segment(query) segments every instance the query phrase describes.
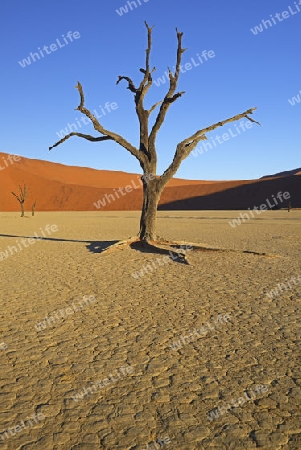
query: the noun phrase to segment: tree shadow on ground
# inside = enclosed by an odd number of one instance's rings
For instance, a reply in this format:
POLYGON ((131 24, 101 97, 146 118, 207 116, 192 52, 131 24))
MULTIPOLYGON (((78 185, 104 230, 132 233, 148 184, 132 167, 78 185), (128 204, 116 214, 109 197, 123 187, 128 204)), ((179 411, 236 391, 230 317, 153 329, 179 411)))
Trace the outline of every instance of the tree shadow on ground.
MULTIPOLYGON (((95 254, 104 252, 104 251, 109 249, 112 245, 117 244, 120 240, 95 241, 70 239, 38 236, 40 237, 34 236, 13 235, 5 234, 0 234, 0 237, 16 238, 21 239, 34 239, 37 241, 46 241, 63 242, 86 243, 86 247, 88 251, 95 254)), ((129 245, 129 247, 142 253, 158 253, 167 254, 167 252, 151 246, 144 247, 138 242, 134 242, 129 245)), ((27 245, 32 245, 31 243, 27 245)), ((15 241, 15 245, 17 244, 15 241)))
MULTIPOLYGON (((86 249, 92 253, 107 253, 113 251, 120 250, 128 247, 143 253, 168 255, 173 261, 186 264, 189 264, 186 257, 186 253, 190 251, 198 251, 231 252, 235 252, 248 253, 263 256, 276 256, 247 250, 239 250, 219 248, 212 248, 201 244, 173 242, 164 241, 160 242, 149 242, 145 243, 140 241, 138 237, 130 238, 123 241, 116 240, 108 241, 100 241, 80 240, 34 236, 20 236, 16 235, 0 234, 0 237, 4 237, 24 239, 31 239, 48 241, 63 242, 86 243, 86 249)), ((21 243, 15 242, 16 246, 21 243)), ((0 254, 4 252, 0 250, 0 254)))
MULTIPOLYGON (((24 236, 20 235, 20 236, 16 235, 0 234, 0 237, 16 238, 23 239, 34 239, 38 241, 47 241, 64 242, 85 243, 89 244, 86 247, 90 252, 95 253, 100 253, 105 250, 112 245, 118 242, 117 240, 107 241, 101 241, 79 240, 72 239, 56 238, 50 237, 24 236)), ((31 245, 33 244, 28 244, 31 245)))
POLYGON ((112 245, 116 244, 118 241, 116 240, 112 240, 114 241, 92 241, 85 247, 92 253, 101 253, 112 245))

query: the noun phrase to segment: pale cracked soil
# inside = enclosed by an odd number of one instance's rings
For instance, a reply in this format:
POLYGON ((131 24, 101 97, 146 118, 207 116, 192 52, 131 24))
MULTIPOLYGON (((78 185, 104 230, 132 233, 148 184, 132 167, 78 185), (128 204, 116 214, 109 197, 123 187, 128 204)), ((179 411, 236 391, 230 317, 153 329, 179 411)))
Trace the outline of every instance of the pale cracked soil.
POLYGON ((22 219, 15 213, 0 213, 0 252, 37 233, 47 225, 57 224, 58 231, 0 261, 1 276, 0 395, 0 449, 17 450, 80 450, 113 449, 135 450, 155 449, 154 440, 167 437, 171 442, 161 447, 170 450, 221 449, 276 449, 301 450, 300 306, 301 282, 270 299, 266 294, 280 283, 301 275, 301 211, 269 211, 233 229, 227 221, 238 216, 239 211, 199 212, 163 212, 158 212, 158 234, 166 238, 202 243, 216 247, 267 253, 265 257, 241 252, 189 252, 190 265, 170 261, 160 266, 156 261, 163 256, 128 248, 104 255, 98 253, 105 243, 136 235, 139 222, 139 212, 41 213, 22 219), (85 295, 96 297, 94 302, 48 324, 44 330, 38 332, 35 325, 59 310, 65 310, 85 295), (132 372, 108 382, 77 401, 72 398, 84 389, 130 365, 132 372), (256 385, 266 385, 266 392, 229 410, 221 408, 254 389, 256 385), (199 337, 188 334, 208 323, 212 324, 220 314, 229 314, 231 320, 218 325, 199 337), (44 419, 26 428, 12 428, 34 413, 43 414, 44 419), (131 274, 150 262, 159 267, 136 280, 131 274), (208 413, 219 406, 224 413, 209 421, 208 413), (169 346, 182 337, 185 342, 178 351, 169 346), (15 431, 5 435, 9 427, 15 431))

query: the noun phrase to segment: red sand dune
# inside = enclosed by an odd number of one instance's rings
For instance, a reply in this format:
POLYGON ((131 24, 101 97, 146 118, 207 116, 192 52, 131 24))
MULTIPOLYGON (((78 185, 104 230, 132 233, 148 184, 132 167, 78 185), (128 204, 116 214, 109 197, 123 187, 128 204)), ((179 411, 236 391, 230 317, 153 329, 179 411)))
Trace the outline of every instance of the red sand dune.
MULTIPOLYGON (((63 210, 67 211, 112 210, 141 210, 142 195, 140 175, 116 171, 95 170, 90 168, 69 166, 45 161, 23 158, 12 164, 8 161, 8 154, 0 152, 0 211, 19 211, 19 204, 10 191, 18 192, 18 186, 24 183, 28 186, 29 196, 25 203, 25 210, 30 211, 32 203, 36 201, 36 211, 42 211, 63 210), (133 186, 133 191, 123 196, 117 189, 128 185, 133 186), (102 205, 97 209, 98 200, 102 200, 102 205)), ((301 207, 300 193, 301 189, 301 171, 293 175, 278 177, 271 176, 257 180, 237 181, 208 181, 175 179, 171 180, 161 196, 159 209, 245 209, 260 205, 280 191, 288 191, 291 196, 292 207, 301 207)), ((286 207, 288 202, 284 202, 281 206, 286 207)))

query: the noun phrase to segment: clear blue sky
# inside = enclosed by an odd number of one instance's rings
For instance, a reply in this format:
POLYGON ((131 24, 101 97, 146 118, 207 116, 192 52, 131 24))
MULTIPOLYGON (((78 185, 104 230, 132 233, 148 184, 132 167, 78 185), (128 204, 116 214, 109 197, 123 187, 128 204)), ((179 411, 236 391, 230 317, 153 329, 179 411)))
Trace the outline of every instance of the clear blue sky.
MULTIPOLYGON (((262 127, 256 126, 215 146, 210 150, 196 157, 189 155, 175 176, 192 179, 252 179, 271 173, 300 167, 300 135, 301 102, 292 106, 288 100, 300 94, 301 86, 300 70, 301 14, 292 0, 254 1, 250 2, 213 0, 140 0, 136 0, 138 7, 121 16, 115 11, 126 4, 126 0, 53 0, 49 2, 34 0, 3 0, 1 4, 1 134, 0 151, 35 158, 68 164, 102 169, 140 172, 140 166, 134 157, 116 144, 110 142, 94 143, 75 137, 49 152, 47 148, 59 139, 56 133, 80 119, 82 114, 75 110, 79 101, 78 92, 74 87, 78 80, 83 84, 87 107, 101 115, 100 105, 115 102, 118 108, 99 119, 103 126, 122 135, 137 146, 139 129, 132 95, 124 82, 116 86, 117 75, 128 75, 138 84, 142 75, 139 71, 145 61, 146 35, 144 20, 154 26, 151 65, 157 68, 153 78, 162 77, 168 66, 172 67, 175 62, 176 40, 175 27, 184 32, 183 46, 188 48, 183 57, 183 64, 192 63, 191 70, 181 74, 179 88, 187 93, 170 107, 165 124, 158 135, 157 148, 159 157, 158 174, 163 172, 172 159, 177 143, 200 129, 253 107, 259 108, 252 117, 261 123, 262 127), (197 66, 192 64, 204 50, 213 51, 215 56, 197 66), (275 19, 256 35, 250 29, 270 18, 270 14, 275 19), (49 53, 34 62, 29 55, 45 47, 49 53), (80 33, 71 43, 66 36, 69 31, 80 33), (28 57, 32 63, 22 68, 19 62, 28 57), (279 21, 274 14, 285 12, 286 18, 279 21), (56 50, 50 51, 50 44, 56 44, 56 50)), ((158 87, 154 85, 146 101, 147 106, 163 98, 167 84, 158 87)), ((227 132, 230 127, 235 136, 235 126, 231 124, 209 134, 208 139, 227 132)), ((92 126, 83 124, 79 131, 96 135, 92 126)))

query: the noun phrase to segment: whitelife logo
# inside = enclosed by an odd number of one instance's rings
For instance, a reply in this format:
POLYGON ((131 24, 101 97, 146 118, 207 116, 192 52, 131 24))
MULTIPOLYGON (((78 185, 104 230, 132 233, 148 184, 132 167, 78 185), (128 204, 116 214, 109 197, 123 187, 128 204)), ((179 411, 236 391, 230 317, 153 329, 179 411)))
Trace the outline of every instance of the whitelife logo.
POLYGON ((81 37, 79 32, 77 31, 73 32, 69 31, 67 34, 67 38, 63 35, 62 36, 63 40, 65 44, 61 42, 57 37, 56 42, 56 44, 52 44, 49 46, 44 45, 43 50, 39 47, 38 48, 39 53, 34 53, 30 52, 29 56, 21 61, 17 61, 23 69, 24 68, 28 65, 29 66, 32 62, 36 62, 36 60, 40 60, 40 59, 45 57, 44 53, 42 52, 44 51, 47 55, 58 50, 58 48, 62 48, 69 44, 68 40, 67 39, 68 38, 70 42, 73 42, 73 39, 78 39, 81 37), (49 48, 50 50, 47 49, 49 48))
POLYGON ((288 6, 288 11, 283 11, 281 14, 277 13, 273 16, 271 13, 270 16, 271 20, 263 20, 261 21, 262 23, 249 30, 255 35, 259 35, 258 34, 263 32, 264 30, 272 27, 276 25, 286 19, 301 12, 301 10, 299 6, 301 6, 301 0, 299 0, 299 3, 295 2, 294 1, 295 9, 294 11, 291 6, 288 6), (278 22, 275 20, 277 18, 278 22))
POLYGON ((217 147, 217 143, 222 144, 232 138, 236 137, 242 133, 242 131, 245 132, 247 128, 248 129, 252 128, 254 124, 252 122, 248 121, 241 121, 238 126, 235 123, 234 127, 237 134, 235 134, 233 128, 228 128, 228 133, 223 133, 222 135, 218 135, 218 134, 214 137, 210 137, 210 139, 206 142, 202 141, 199 147, 196 147, 196 149, 192 151, 192 156, 197 157, 200 153, 200 155, 207 151, 213 149, 212 144, 216 147, 217 147))
POLYGON ((179 341, 174 341, 171 345, 170 343, 170 348, 174 350, 178 350, 182 348, 182 346, 194 341, 195 335, 199 338, 204 336, 205 335, 210 331, 216 330, 215 329, 221 324, 223 325, 231 321, 230 314, 231 313, 228 313, 224 314, 219 314, 216 319, 215 319, 213 324, 209 324, 209 322, 206 323, 206 327, 204 324, 199 330, 196 328, 194 328, 193 332, 188 333, 188 335, 181 335, 179 341))
POLYGON ((8 167, 14 164, 14 162, 17 162, 21 160, 21 157, 16 155, 7 155, 7 157, 2 157, 3 162, 4 166, 0 165, 0 170, 3 170, 8 167))
POLYGON ((255 388, 256 394, 252 389, 248 389, 251 395, 246 391, 243 392, 244 397, 239 397, 238 399, 234 399, 229 402, 226 406, 219 406, 210 411, 207 415, 207 418, 211 421, 220 417, 221 415, 226 414, 233 408, 242 406, 247 402, 256 399, 256 397, 265 393, 269 390, 267 385, 256 385, 255 388))
POLYGON ((12 427, 10 427, 0 433, 0 439, 3 441, 10 438, 9 433, 8 435, 9 432, 11 436, 15 436, 17 433, 21 433, 23 430, 33 426, 34 424, 33 422, 37 423, 45 419, 45 416, 41 413, 36 413, 31 416, 25 419, 20 421, 19 424, 16 425, 12 427))
POLYGON ((299 285, 297 284, 301 283, 301 274, 299 274, 299 275, 295 277, 291 277, 291 279, 289 280, 287 279, 285 283, 278 283, 276 288, 271 290, 267 295, 270 299, 279 295, 282 294, 283 290, 283 289, 288 290, 288 289, 292 289, 294 287, 290 284, 293 283, 295 284, 293 285, 299 285))
MULTIPOLYGON (((70 133, 73 132, 78 132, 78 128, 82 128, 83 125, 79 122, 81 121, 84 125, 91 125, 92 123, 89 119, 83 116, 79 119, 75 118, 76 123, 68 123, 66 128, 63 129, 56 133, 59 138, 62 139, 70 133)), ((104 108, 108 111, 106 112, 109 113, 113 110, 117 109, 118 107, 117 103, 113 102, 106 102, 104 106, 100 105, 99 104, 100 111, 101 109, 102 114, 98 114, 98 111, 95 109, 92 111, 97 118, 101 118, 106 115, 104 108)))
POLYGON ((38 236, 36 232, 34 233, 35 237, 27 238, 22 238, 20 243, 19 240, 15 241, 18 248, 15 245, 11 246, 7 246, 5 251, 1 252, 0 253, 0 261, 2 261, 7 258, 9 257, 9 253, 10 251, 10 255, 14 255, 14 253, 18 253, 18 252, 23 250, 22 246, 22 244, 24 248, 28 248, 29 246, 34 244, 39 240, 43 239, 43 238, 47 239, 50 234, 58 231, 58 229, 57 225, 51 225, 47 224, 45 228, 45 231, 47 231, 48 235, 47 237, 42 228, 40 228, 43 237, 38 236))
POLYGON ((131 185, 128 185, 124 187, 119 187, 117 193, 115 188, 113 188, 114 193, 109 194, 105 194, 103 198, 98 200, 97 203, 95 202, 92 204, 98 209, 102 209, 100 208, 106 206, 107 203, 111 203, 111 201, 115 201, 115 200, 120 198, 118 192, 123 196, 124 196, 128 193, 132 192, 132 191, 143 187, 143 181, 147 182, 156 178, 155 174, 149 173, 141 176, 137 176, 138 181, 139 179, 140 186, 135 184, 135 180, 131 180, 131 185), (122 191, 125 190, 125 192, 122 191))
MULTIPOLYGON (((243 214, 241 212, 240 215, 237 219, 233 219, 232 221, 228 222, 231 227, 234 228, 242 223, 241 220, 245 223, 245 220, 250 220, 250 219, 255 217, 252 211, 256 212, 258 214, 257 215, 262 213, 264 211, 270 209, 268 208, 272 209, 276 206, 279 207, 279 204, 276 199, 274 195, 272 195, 273 199, 275 203, 273 204, 270 203, 269 199, 266 199, 267 204, 264 204, 260 205, 259 209, 255 206, 254 205, 253 210, 247 209, 251 212, 243 214), (250 216, 249 214, 251 214, 251 218, 250 216)), ((282 203, 284 200, 288 200, 291 196, 290 196, 289 192, 284 192, 284 193, 281 191, 277 193, 277 195, 278 200, 282 203)))
MULTIPOLYGON (((124 16, 122 15, 125 14, 129 12, 128 5, 131 11, 133 10, 133 6, 131 5, 134 5, 135 9, 138 7, 137 2, 141 7, 142 5, 141 0, 138 0, 134 1, 127 1, 127 4, 126 4, 118 9, 114 11, 120 16, 124 16)), ((143 3, 147 3, 150 0, 142 0, 145 2, 143 3)))
POLYGON ((301 101, 301 89, 298 94, 290 99, 288 99, 288 103, 289 102, 291 106, 295 106, 295 105, 300 103, 301 101))
MULTIPOLYGON (((203 50, 200 57, 199 53, 197 53, 197 57, 196 59, 200 62, 197 62, 192 56, 189 62, 180 65, 180 72, 182 73, 186 73, 184 72, 189 71, 194 68, 192 67, 197 67, 199 66, 209 59, 213 58, 216 56, 214 51, 212 50, 209 51, 203 50)), ((164 71, 164 76, 156 78, 158 80, 154 80, 154 84, 158 87, 165 84, 169 79, 169 75, 168 71, 164 71)), ((173 70, 175 70, 176 66, 173 66, 173 70)))
POLYGON ((79 307, 78 309, 74 304, 74 302, 72 302, 72 309, 71 307, 67 307, 62 310, 62 309, 56 311, 51 314, 51 316, 47 316, 43 321, 35 325, 35 327, 38 332, 46 329, 48 325, 53 325, 67 316, 74 314, 74 312, 80 311, 82 309, 86 306, 96 301, 96 298, 92 295, 88 296, 84 294, 82 301, 78 299, 79 307), (84 301, 85 305, 82 305, 84 301))
POLYGON ((97 381, 91 385, 82 389, 81 392, 75 394, 72 398, 76 402, 82 399, 87 395, 95 393, 98 389, 102 389, 107 386, 130 374, 134 371, 134 368, 130 366, 122 366, 117 371, 116 369, 114 374, 118 378, 114 378, 112 374, 109 374, 109 377, 102 380, 97 381))

